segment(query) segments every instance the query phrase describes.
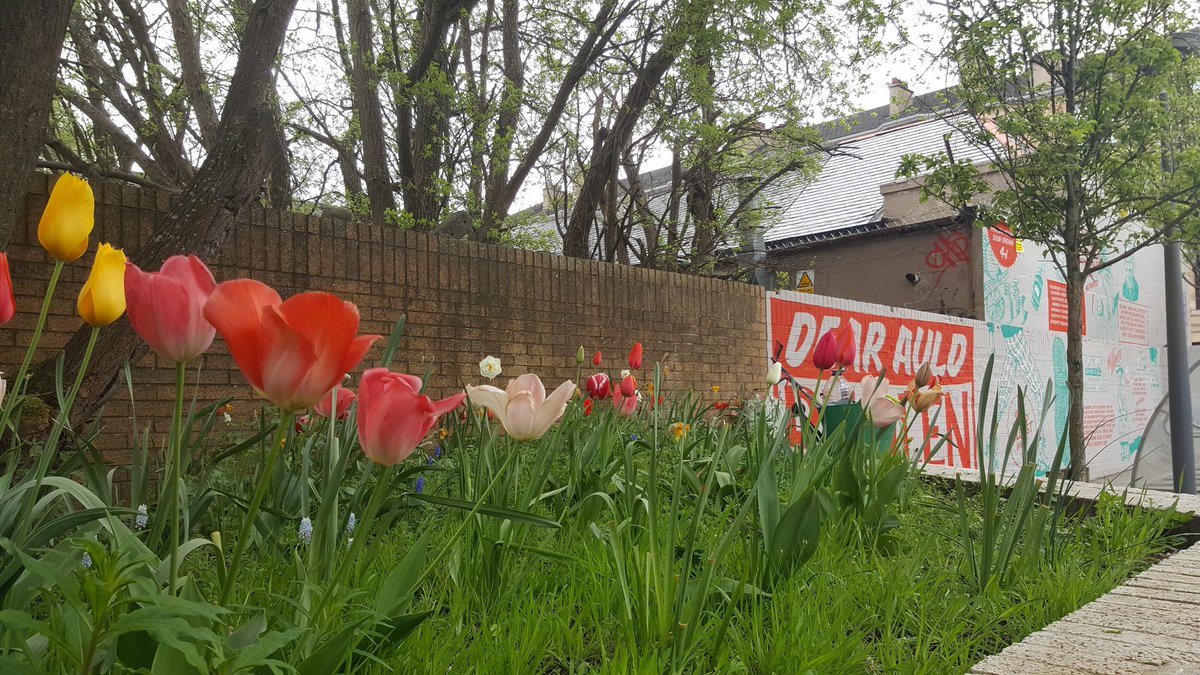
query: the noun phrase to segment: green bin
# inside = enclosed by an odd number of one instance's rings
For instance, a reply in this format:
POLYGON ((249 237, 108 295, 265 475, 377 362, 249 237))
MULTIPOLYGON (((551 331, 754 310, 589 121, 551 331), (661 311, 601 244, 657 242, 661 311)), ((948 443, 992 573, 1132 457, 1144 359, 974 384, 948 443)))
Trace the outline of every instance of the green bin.
POLYGON ((886 452, 892 449, 896 431, 896 423, 884 429, 875 429, 867 420, 863 419, 864 412, 862 406, 855 402, 853 403, 831 403, 826 405, 821 416, 824 436, 828 437, 837 431, 839 427, 845 426, 845 433, 849 433, 862 420, 859 432, 864 436, 869 434, 875 437, 874 446, 880 452, 886 452))

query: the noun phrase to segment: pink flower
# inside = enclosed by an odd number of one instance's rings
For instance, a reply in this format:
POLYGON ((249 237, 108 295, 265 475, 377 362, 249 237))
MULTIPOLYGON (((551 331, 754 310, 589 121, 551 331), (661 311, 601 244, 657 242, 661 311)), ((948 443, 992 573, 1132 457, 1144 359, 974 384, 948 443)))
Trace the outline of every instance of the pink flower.
POLYGON ((337 399, 336 418, 339 420, 345 420, 348 416, 349 410, 357 398, 357 396, 353 390, 346 388, 337 388, 332 390, 314 406, 313 411, 316 414, 326 418, 331 418, 333 414, 332 408, 333 404, 334 392, 337 391, 337 399))
POLYGON ((432 429, 440 416, 453 410, 462 404, 466 394, 460 393, 435 402, 420 393, 422 385, 420 378, 406 374, 393 373, 384 368, 367 369, 361 379, 358 399, 359 411, 357 421, 359 442, 365 454, 375 463, 386 466, 397 464, 408 457, 432 429))
POLYGON ((145 273, 136 265, 128 262, 124 274, 124 284, 128 316, 135 331, 159 356, 174 363, 190 362, 209 348, 215 336, 215 327, 204 317, 204 307, 217 285, 210 271, 200 259, 193 256, 171 256, 157 273, 145 273))
POLYGON ((13 286, 11 277, 7 252, 0 252, 0 325, 7 323, 12 319, 15 314, 16 308, 13 286))
POLYGON ((903 406, 887 396, 888 383, 885 377, 876 378, 871 376, 865 376, 861 382, 862 390, 861 404, 874 426, 878 428, 885 428, 905 417, 905 410, 903 406))
POLYGON ((616 414, 620 417, 631 417, 635 411, 638 401, 636 391, 631 395, 625 395, 621 389, 617 389, 614 393, 613 401, 616 414))
POLYGON ((607 375, 603 373, 595 373, 587 379, 585 384, 588 395, 591 399, 604 399, 608 397, 610 392, 610 381, 607 375))
POLYGON ((473 404, 484 407, 494 414, 513 440, 535 440, 541 438, 563 413, 570 398, 575 390, 575 384, 570 381, 563 382, 548 397, 540 378, 533 374, 525 374, 511 380, 505 391, 489 385, 467 386, 467 394, 473 404))

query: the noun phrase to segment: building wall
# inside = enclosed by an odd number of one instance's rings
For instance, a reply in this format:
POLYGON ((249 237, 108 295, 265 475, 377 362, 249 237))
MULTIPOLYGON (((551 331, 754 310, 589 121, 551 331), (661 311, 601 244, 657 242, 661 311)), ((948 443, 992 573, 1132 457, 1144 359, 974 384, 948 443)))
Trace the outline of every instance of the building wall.
MULTIPOLYGON (((759 390, 765 366, 764 294, 761 288, 738 283, 522 251, 420 233, 274 211, 257 211, 231 233, 218 259, 208 261, 218 281, 247 276, 274 286, 283 297, 307 290, 331 291, 359 305, 363 332, 387 335, 401 314, 408 315, 405 336, 391 367, 421 376, 431 366, 430 393, 441 396, 481 381, 477 363, 488 354, 500 357, 504 371, 497 384, 524 372, 537 372, 550 387, 576 375, 575 353, 582 344, 589 354, 601 349, 611 373, 626 367, 625 356, 635 340, 643 342, 648 373, 657 361, 669 368, 668 388, 708 393, 711 385, 721 385, 721 397, 759 390)), ((42 343, 40 358, 50 358, 81 325, 73 301, 85 279, 98 241, 124 248, 136 264, 137 250, 172 204, 170 195, 124 185, 96 183, 96 227, 88 255, 66 266, 42 343)), ((9 250, 19 314, 0 334, 0 370, 14 372, 28 343, 52 266, 37 243, 36 228, 52 182, 44 174, 33 178, 23 218, 17 222, 9 250)), ((250 424, 259 405, 219 339, 204 359, 195 393, 200 404, 235 396, 235 424, 250 424)), ((157 446, 169 429, 174 371, 151 355, 134 368, 138 422, 151 424, 157 446)), ((115 461, 123 461, 131 428, 128 403, 119 391, 104 412, 109 428, 100 439, 115 461)), ((382 341, 368 355, 363 365, 375 364, 384 349, 382 341)))
POLYGON ((979 230, 958 225, 946 227, 909 228, 897 232, 884 231, 840 239, 789 251, 775 251, 770 254, 770 265, 775 271, 788 273, 789 283, 787 290, 795 289, 800 270, 812 270, 815 274, 815 292, 820 295, 968 318, 980 316, 979 277, 979 230), (916 276, 914 284, 906 275, 916 276))

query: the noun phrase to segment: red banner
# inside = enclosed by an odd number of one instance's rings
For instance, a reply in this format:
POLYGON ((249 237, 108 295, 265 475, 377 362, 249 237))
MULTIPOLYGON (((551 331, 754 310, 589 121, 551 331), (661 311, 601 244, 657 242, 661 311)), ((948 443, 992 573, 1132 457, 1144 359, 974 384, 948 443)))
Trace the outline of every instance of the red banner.
MULTIPOLYGON (((859 384, 865 375, 885 374, 890 384, 889 393, 898 395, 924 363, 929 363, 946 393, 939 412, 937 406, 922 414, 909 433, 915 447, 920 447, 922 439, 929 438, 931 448, 943 434, 949 441, 929 463, 974 468, 975 372, 975 335, 972 326, 897 316, 883 316, 829 307, 771 296, 770 301, 770 332, 773 353, 777 351, 785 369, 805 386, 814 387, 819 371, 812 365, 811 352, 819 336, 843 325, 850 326, 857 349, 857 360, 844 379, 852 385, 856 396, 860 396, 859 384)), ((789 407, 794 403, 790 387, 779 386, 775 396, 782 396, 789 407)))

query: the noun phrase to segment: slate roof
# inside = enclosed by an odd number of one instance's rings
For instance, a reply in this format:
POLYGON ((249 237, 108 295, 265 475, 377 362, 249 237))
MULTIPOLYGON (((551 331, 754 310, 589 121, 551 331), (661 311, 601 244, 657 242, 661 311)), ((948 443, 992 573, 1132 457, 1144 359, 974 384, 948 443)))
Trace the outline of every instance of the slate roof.
POLYGON ((769 218, 764 239, 770 249, 817 238, 828 238, 838 232, 853 233, 858 228, 887 226, 881 219, 883 199, 879 186, 897 180, 895 174, 904 155, 912 153, 935 154, 944 150, 944 136, 950 133, 950 145, 956 159, 984 160, 984 155, 967 144, 950 123, 933 116, 912 116, 886 122, 868 131, 839 138, 833 146, 838 153, 825 161, 820 172, 811 183, 801 187, 777 217, 769 218))
MULTIPOLYGON (((890 224, 882 220, 883 197, 879 187, 894 181, 902 156, 913 153, 935 154, 945 150, 944 136, 950 133, 950 145, 956 159, 985 160, 984 155, 967 144, 952 124, 944 119, 946 110, 958 103, 952 87, 913 97, 903 112, 892 116, 888 104, 815 125, 825 146, 835 153, 823 161, 822 170, 808 183, 799 173, 781 177, 759 195, 758 208, 763 209, 764 241, 768 249, 777 249, 887 228, 890 224)), ((641 174, 639 178, 653 212, 661 214, 666 210, 672 168, 668 166, 641 174)), ((540 204, 519 213, 531 217, 530 229, 551 229, 555 228, 540 204)), ((684 194, 679 203, 680 213, 686 213, 686 198, 684 194)), ((591 239, 598 237, 598 225, 591 239)), ((635 227, 634 236, 641 234, 635 227)))

